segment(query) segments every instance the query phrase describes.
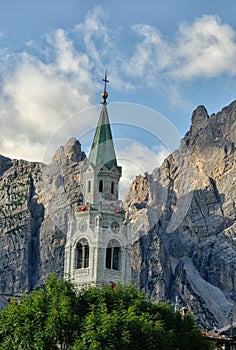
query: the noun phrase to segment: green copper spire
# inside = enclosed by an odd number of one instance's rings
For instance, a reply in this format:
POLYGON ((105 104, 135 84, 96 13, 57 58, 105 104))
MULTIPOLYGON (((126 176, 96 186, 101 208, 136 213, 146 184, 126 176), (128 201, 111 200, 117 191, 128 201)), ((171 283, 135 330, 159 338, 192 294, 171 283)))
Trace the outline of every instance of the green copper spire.
POLYGON ((106 100, 108 96, 106 89, 106 83, 108 82, 106 73, 105 75, 105 79, 102 80, 105 82, 104 90, 102 96, 104 100, 102 103, 103 106, 100 115, 96 129, 91 149, 88 160, 90 164, 95 168, 98 165, 102 163, 110 170, 114 165, 117 165, 117 163, 115 151, 112 136, 110 124, 107 110, 106 106, 107 104, 106 100))

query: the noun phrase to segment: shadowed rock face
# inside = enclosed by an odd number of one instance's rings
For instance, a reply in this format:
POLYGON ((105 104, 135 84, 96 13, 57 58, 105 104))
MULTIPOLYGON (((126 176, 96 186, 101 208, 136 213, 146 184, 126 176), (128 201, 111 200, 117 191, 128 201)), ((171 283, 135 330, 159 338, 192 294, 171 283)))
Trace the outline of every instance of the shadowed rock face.
POLYGON ((19 160, 13 160, 0 156, 0 293, 11 295, 20 295, 26 290, 30 290, 43 282, 50 272, 54 271, 62 278, 64 267, 64 249, 67 231, 71 215, 73 215, 73 206, 77 203, 80 179, 80 171, 85 155, 81 150, 80 143, 75 139, 70 139, 66 145, 57 151, 51 164, 47 165, 19 160))
MULTIPOLYGON (((165 159, 161 167, 156 169, 151 173, 136 177, 129 190, 125 202, 130 221, 133 241, 133 278, 135 283, 146 291, 148 296, 155 300, 177 302, 177 307, 187 306, 196 316, 200 324, 205 328, 219 327, 229 323, 230 313, 234 312, 236 301, 235 285, 236 279, 236 212, 235 208, 236 196, 236 146, 236 101, 218 113, 209 117, 205 108, 201 105, 193 112, 191 128, 182 141, 179 148, 165 159)), ((50 272, 55 271, 59 276, 63 276, 64 264, 64 249, 66 237, 81 191, 81 173, 86 159, 79 142, 72 137, 65 146, 61 146, 49 165, 9 159, 0 155, 0 293, 11 294, 19 294, 42 283, 50 272)))
POLYGON ((232 310, 234 314, 236 299, 235 287, 236 281, 236 211, 235 207, 236 197, 236 101, 220 112, 209 117, 205 108, 201 105, 193 112, 191 128, 182 141, 179 149, 165 159, 161 167, 154 170, 152 174, 146 174, 135 179, 126 198, 126 205, 132 225, 134 241, 133 264, 133 276, 135 283, 145 290, 148 296, 157 300, 165 300, 178 301, 178 307, 187 306, 196 316, 200 324, 205 328, 220 327, 229 323, 232 310))
POLYGON ((39 249, 39 231, 41 223, 43 219, 43 207, 37 203, 35 196, 35 184, 38 180, 41 169, 41 165, 37 163, 31 163, 21 160, 10 160, 0 156, 0 171, 1 175, 0 180, 0 287, 1 293, 12 294, 18 294, 31 287, 38 275, 39 249))

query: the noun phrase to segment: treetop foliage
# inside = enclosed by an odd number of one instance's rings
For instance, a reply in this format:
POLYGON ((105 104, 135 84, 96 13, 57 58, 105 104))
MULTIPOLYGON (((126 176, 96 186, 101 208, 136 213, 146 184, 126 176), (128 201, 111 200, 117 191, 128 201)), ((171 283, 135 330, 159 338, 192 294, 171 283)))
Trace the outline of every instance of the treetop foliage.
POLYGON ((55 274, 51 274, 47 280, 44 286, 33 291, 30 296, 24 295, 19 303, 13 300, 8 306, 0 312, 0 349, 5 350, 52 350, 57 349, 80 350, 127 350, 131 349, 162 350, 188 350, 206 350, 211 349, 211 343, 203 336, 192 315, 188 313, 184 316, 173 310, 169 304, 159 303, 154 303, 146 299, 145 295, 137 290, 132 286, 122 287, 118 285, 113 289, 106 285, 102 289, 94 288, 86 289, 79 293, 76 292, 72 283, 57 278, 55 274))

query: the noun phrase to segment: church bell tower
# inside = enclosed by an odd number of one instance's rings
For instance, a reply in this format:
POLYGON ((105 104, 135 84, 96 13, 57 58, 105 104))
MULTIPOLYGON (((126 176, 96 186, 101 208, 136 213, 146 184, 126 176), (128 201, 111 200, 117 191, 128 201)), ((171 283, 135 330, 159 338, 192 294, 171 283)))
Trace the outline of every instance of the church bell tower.
POLYGON ((80 201, 77 209, 74 213, 74 220, 71 222, 70 229, 67 235, 67 241, 65 249, 65 277, 71 279, 79 289, 88 286, 101 286, 105 284, 114 284, 118 283, 125 285, 131 282, 131 240, 128 227, 125 221, 125 214, 122 205, 118 198, 119 181, 122 174, 122 168, 118 166, 113 142, 111 128, 108 115, 107 106, 107 102, 108 94, 106 89, 108 81, 106 74, 104 80, 104 90, 102 94, 103 101, 101 110, 88 160, 82 172, 82 192, 80 195, 80 201))

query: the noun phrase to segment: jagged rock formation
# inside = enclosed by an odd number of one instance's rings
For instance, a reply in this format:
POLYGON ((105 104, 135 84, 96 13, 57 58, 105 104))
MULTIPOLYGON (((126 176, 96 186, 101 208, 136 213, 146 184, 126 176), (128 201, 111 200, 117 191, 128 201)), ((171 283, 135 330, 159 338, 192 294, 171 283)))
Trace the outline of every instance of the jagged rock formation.
POLYGON ((0 201, 1 203, 0 212, 0 288, 2 293, 12 294, 13 293, 17 294, 26 289, 29 289, 32 284, 37 273, 37 265, 39 245, 38 242, 38 230, 43 219, 43 207, 39 205, 35 199, 35 184, 39 179, 41 165, 37 163, 31 163, 21 160, 11 160, 1 156, 0 161, 0 201))
POLYGON ((161 167, 154 170, 152 174, 146 174, 135 179, 126 198, 126 207, 129 212, 132 225, 134 245, 133 264, 133 276, 136 284, 141 286, 152 299, 159 300, 170 300, 174 303, 178 299, 178 307, 187 306, 196 316, 200 324, 206 328, 220 327, 230 322, 231 312, 236 316, 235 312, 236 298, 236 247, 235 243, 236 231, 236 149, 235 145, 236 135, 236 100, 214 116, 209 117, 205 108, 201 105, 193 112, 191 128, 184 138, 179 149, 165 159, 161 167))
MULTIPOLYGON (((196 316, 200 324, 206 328, 219 327, 229 323, 230 313, 235 310, 236 300, 235 284, 236 280, 236 251, 235 247, 236 221, 235 203, 236 199, 236 149, 235 145, 236 133, 236 101, 220 112, 209 117, 205 108, 201 105, 193 112, 191 128, 184 138, 179 149, 165 159, 161 167, 154 170, 152 174, 137 177, 132 184, 125 203, 131 225, 133 241, 133 278, 135 283, 146 291, 147 295, 155 300, 170 300, 174 303, 178 296, 178 306, 188 306, 196 316)), ((79 142, 72 138, 64 147, 60 147, 49 165, 9 159, 0 155, 0 294, 21 294, 27 289, 31 289, 44 281, 50 271, 56 271, 59 276, 63 275, 66 233, 74 217, 74 210, 78 204, 81 190, 80 186, 82 169, 86 159, 79 142)))
POLYGON ((71 138, 64 147, 62 145, 54 156, 52 162, 43 168, 41 175, 41 180, 37 189, 38 201, 44 208, 44 219, 41 226, 40 233, 40 271, 38 284, 44 281, 50 272, 56 272, 58 276, 63 277, 64 271, 64 251, 66 240, 66 234, 72 221, 74 213, 74 208, 77 207, 80 190, 80 183, 81 169, 86 158, 84 152, 82 152, 80 142, 74 138, 71 138))
POLYGON ((21 160, 13 160, 0 156, 0 274, 0 293, 8 295, 20 295, 26 290, 30 290, 37 285, 43 282, 50 272, 55 271, 59 276, 63 276, 64 264, 64 249, 67 231, 73 206, 77 202, 80 178, 80 170, 85 156, 81 149, 80 143, 75 139, 70 139, 65 147, 61 147, 54 156, 52 163, 47 166, 40 163, 33 163, 21 160))

